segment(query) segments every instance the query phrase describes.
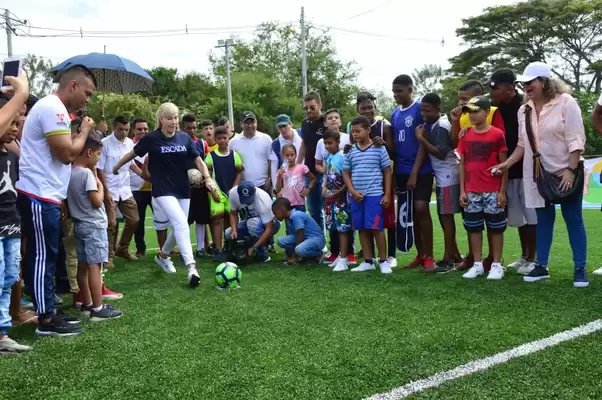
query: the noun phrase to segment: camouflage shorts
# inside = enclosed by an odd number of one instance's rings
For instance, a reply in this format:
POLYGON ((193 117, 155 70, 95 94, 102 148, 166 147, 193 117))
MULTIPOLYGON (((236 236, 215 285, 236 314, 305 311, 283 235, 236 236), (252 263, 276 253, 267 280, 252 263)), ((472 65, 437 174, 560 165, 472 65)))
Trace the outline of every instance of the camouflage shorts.
POLYGON ((468 199, 468 203, 465 212, 473 214, 482 213, 492 215, 506 212, 503 208, 498 207, 498 192, 488 192, 486 193, 467 193, 468 199))

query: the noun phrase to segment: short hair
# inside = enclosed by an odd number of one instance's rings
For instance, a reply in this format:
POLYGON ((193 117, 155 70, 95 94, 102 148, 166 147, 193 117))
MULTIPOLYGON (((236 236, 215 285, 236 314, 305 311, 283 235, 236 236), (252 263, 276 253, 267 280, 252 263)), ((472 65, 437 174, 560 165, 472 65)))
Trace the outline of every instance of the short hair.
POLYGON ((297 150, 295 146, 293 144, 289 143, 288 143, 283 146, 282 146, 281 150, 281 154, 284 154, 284 151, 288 148, 292 148, 296 156, 297 152, 297 150))
POLYGON ((318 92, 314 91, 310 91, 304 96, 303 100, 305 101, 309 101, 314 100, 318 103, 321 104, 321 98, 318 92))
POLYGON ((482 95, 484 92, 484 88, 481 82, 477 80, 472 79, 465 82, 460 86, 459 91, 469 91, 473 89, 478 89, 478 93, 475 94, 482 95))
POLYGON ((220 117, 217 123, 217 126, 225 126, 226 124, 226 123, 230 122, 228 117, 224 116, 220 117))
POLYGON ((203 120, 201 123, 201 125, 203 128, 208 126, 212 126, 214 125, 212 121, 208 120, 203 120))
POLYGON ((324 114, 326 116, 328 116, 329 114, 336 113, 340 115, 338 116, 342 115, 340 113, 340 110, 337 108, 330 108, 332 109, 328 109, 324 114))
POLYGON ((113 121, 113 125, 116 126, 116 124, 120 124, 125 125, 129 123, 129 120, 124 116, 120 115, 120 116, 115 117, 113 121))
POLYGON ((147 120, 146 120, 142 118, 135 118, 132 123, 132 127, 135 128, 138 123, 148 123, 147 120))
POLYGON ((94 151, 100 149, 103 145, 102 141, 97 138, 94 134, 91 133, 87 136, 82 153, 89 149, 94 151))
POLYGON ((358 125, 364 128, 365 128, 369 129, 371 125, 370 121, 367 117, 363 116, 357 116, 350 122, 350 126, 356 126, 358 125))
POLYGON ((214 133, 215 138, 220 135, 228 135, 228 131, 226 127, 224 126, 219 126, 215 128, 214 133))
POLYGON ((98 85, 96 79, 92 73, 89 69, 85 67, 80 65, 75 65, 77 66, 72 67, 65 71, 60 73, 58 77, 59 84, 59 88, 64 88, 70 81, 77 80, 82 76, 88 78, 92 81, 95 86, 98 85))
POLYGON ((393 85, 398 85, 402 86, 411 87, 413 86, 413 82, 412 78, 409 75, 405 74, 401 74, 403 75, 398 75, 393 81, 393 85))
POLYGON ((435 93, 428 93, 422 98, 421 103, 429 104, 430 105, 436 108, 440 108, 441 104, 441 98, 435 93))
POLYGON ((332 139, 336 141, 339 141, 340 139, 340 133, 338 130, 330 129, 326 129, 323 134, 323 140, 325 141, 328 139, 332 139))
POLYGON ((196 117, 192 114, 185 114, 182 118, 182 123, 192 123, 196 122, 196 117))
POLYGON ((364 91, 359 93, 358 92, 356 99, 356 105, 358 105, 362 103, 368 101, 372 101, 373 103, 376 99, 370 92, 364 91))
POLYGON ((292 206, 290 200, 284 197, 280 197, 273 202, 272 206, 272 210, 275 210, 279 208, 283 208, 288 211, 292 209, 292 206))
POLYGON ((31 94, 30 94, 26 102, 26 111, 25 115, 28 115, 31 110, 35 104, 36 104, 39 99, 35 95, 31 94))

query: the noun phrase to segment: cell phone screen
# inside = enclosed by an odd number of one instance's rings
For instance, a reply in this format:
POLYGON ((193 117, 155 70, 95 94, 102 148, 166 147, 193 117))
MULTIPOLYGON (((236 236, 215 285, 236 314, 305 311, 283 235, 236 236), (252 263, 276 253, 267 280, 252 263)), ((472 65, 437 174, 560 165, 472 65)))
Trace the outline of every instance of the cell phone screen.
POLYGON ((5 61, 3 65, 3 73, 2 86, 10 86, 10 84, 4 80, 4 77, 9 76, 18 76, 20 60, 15 60, 11 61, 5 61))

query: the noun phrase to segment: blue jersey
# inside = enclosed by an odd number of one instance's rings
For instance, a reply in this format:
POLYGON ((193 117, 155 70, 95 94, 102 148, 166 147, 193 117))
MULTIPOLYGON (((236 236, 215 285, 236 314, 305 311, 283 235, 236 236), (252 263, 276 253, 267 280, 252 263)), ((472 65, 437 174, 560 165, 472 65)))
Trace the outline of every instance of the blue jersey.
POLYGON ((181 132, 176 132, 175 135, 169 138, 164 135, 162 131, 156 130, 143 137, 134 147, 134 151, 137 156, 142 157, 147 154, 149 155, 149 171, 151 175, 152 197, 169 196, 173 196, 179 199, 190 198, 190 185, 187 172, 190 160, 200 156, 191 138, 187 133, 181 132))
MULTIPOLYGON (((396 158, 395 162, 397 174, 407 175, 411 174, 419 148, 419 143, 415 135, 416 127, 424 123, 420 111, 420 102, 416 101, 406 109, 399 107, 394 111, 391 118, 392 132, 394 140, 396 153, 396 158)), ((432 174, 432 169, 429 157, 427 155, 419 171, 420 174, 432 174)))

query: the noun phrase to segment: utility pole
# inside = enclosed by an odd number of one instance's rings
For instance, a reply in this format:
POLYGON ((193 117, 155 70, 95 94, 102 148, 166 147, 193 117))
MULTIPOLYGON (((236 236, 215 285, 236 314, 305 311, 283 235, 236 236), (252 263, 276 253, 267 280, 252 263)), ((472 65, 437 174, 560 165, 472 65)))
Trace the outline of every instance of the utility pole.
POLYGON ((305 22, 305 18, 304 7, 301 7, 301 22, 300 20, 301 28, 301 36, 302 58, 301 62, 302 78, 302 93, 304 97, 307 93, 308 89, 307 82, 307 71, 306 48, 306 39, 305 22))
POLYGON ((226 68, 226 80, 227 90, 228 112, 228 117, 233 127, 234 121, 233 107, 232 98, 231 81, 230 64, 230 47, 233 43, 233 39, 227 39, 225 40, 218 40, 218 44, 217 48, 224 48, 225 52, 226 68))
POLYGON ((10 24, 10 13, 8 9, 5 9, 4 15, 5 19, 5 25, 7 40, 7 49, 8 57, 12 57, 13 55, 12 42, 12 28, 10 24))

